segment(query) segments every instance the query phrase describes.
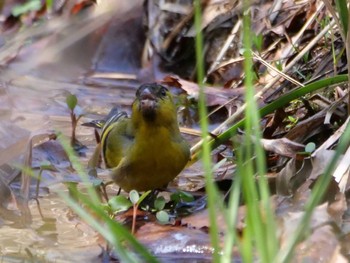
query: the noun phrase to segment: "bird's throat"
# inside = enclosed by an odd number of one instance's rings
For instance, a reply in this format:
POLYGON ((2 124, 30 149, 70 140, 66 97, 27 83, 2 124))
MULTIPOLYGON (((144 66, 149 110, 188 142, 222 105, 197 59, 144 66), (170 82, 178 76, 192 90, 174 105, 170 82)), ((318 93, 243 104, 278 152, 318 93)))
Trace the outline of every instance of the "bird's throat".
POLYGON ((156 116, 156 101, 152 99, 144 99, 140 101, 140 110, 144 119, 151 122, 155 120, 156 116))

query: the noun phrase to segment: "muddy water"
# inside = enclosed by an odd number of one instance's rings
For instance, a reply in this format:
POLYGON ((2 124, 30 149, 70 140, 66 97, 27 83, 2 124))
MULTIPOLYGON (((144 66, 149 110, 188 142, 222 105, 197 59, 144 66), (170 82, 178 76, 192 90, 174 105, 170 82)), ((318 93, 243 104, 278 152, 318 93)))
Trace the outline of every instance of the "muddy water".
MULTIPOLYGON (((13 228, 5 223, 0 229, 0 246, 2 257, 2 262, 25 262, 25 260, 31 260, 35 262, 99 262, 98 257, 102 250, 98 245, 98 235, 89 227, 72 213, 65 203, 57 194, 52 193, 40 199, 40 206, 43 217, 40 214, 36 201, 31 201, 29 206, 32 216, 32 223, 29 227, 20 229, 13 228)), ((55 187, 64 189, 62 185, 55 187)))
MULTIPOLYGON (((100 256, 105 246, 104 240, 90 227, 74 214, 57 193, 59 191, 68 191, 64 183, 57 183, 58 177, 67 176, 74 179, 75 174, 60 174, 59 172, 50 176, 45 176, 38 199, 40 208, 35 200, 30 199, 29 206, 32 222, 28 225, 23 225, 6 220, 2 220, 0 215, 0 262, 101 262, 100 256)), ((0 126, 5 122, 22 131, 24 137, 31 133, 45 133, 49 130, 58 130, 70 137, 71 127, 69 113, 64 102, 65 95, 68 90, 78 96, 78 104, 83 110, 85 115, 80 123, 88 121, 95 118, 99 118, 115 105, 128 109, 134 95, 134 91, 131 87, 127 89, 119 88, 105 88, 103 94, 100 87, 91 87, 80 85, 45 81, 45 84, 55 88, 41 94, 38 90, 26 90, 27 80, 17 79, 15 85, 7 88, 3 96, 7 96, 6 101, 13 101, 17 102, 7 107, 9 114, 0 116, 0 126)), ((77 129, 77 137, 87 148, 84 152, 86 156, 81 156, 80 160, 85 168, 95 146, 93 129, 85 127, 79 125, 77 129)), ((62 168, 68 166, 59 154, 55 155, 55 151, 46 154, 39 150, 40 156, 36 156, 37 151, 33 151, 33 165, 42 162, 50 162, 62 168)), ((12 151, 13 156, 19 155, 23 156, 27 150, 28 141, 22 143, 22 147, 10 147, 17 142, 18 138, 10 134, 6 134, 6 138, 0 138, 6 142, 4 151, 12 151)), ((39 88, 44 82, 39 79, 30 79, 30 85, 39 88)), ((11 185, 14 194, 18 195, 18 189, 21 183, 15 183, 16 188, 11 185)), ((10 202, 8 209, 18 212, 16 205, 10 202)), ((32 187, 31 196, 36 187, 32 187)))

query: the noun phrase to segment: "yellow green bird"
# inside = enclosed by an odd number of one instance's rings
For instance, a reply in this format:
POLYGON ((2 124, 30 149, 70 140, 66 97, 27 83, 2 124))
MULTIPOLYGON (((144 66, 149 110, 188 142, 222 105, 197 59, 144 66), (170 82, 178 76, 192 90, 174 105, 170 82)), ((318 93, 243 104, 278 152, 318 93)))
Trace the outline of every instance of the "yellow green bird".
POLYGON ((163 188, 179 174, 185 166, 190 157, 190 149, 188 144, 181 135, 177 120, 177 111, 170 91, 162 85, 155 83, 141 85, 136 92, 136 98, 132 106, 132 113, 130 119, 124 112, 111 116, 104 125, 101 136, 101 142, 103 158, 107 168, 111 168, 111 174, 114 181, 125 191, 135 190, 140 191, 144 191, 163 188))

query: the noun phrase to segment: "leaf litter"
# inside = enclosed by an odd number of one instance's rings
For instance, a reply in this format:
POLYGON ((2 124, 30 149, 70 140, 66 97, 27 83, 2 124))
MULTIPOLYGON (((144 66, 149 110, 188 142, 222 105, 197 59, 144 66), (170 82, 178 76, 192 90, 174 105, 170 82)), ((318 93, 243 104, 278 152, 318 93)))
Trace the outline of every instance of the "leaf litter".
MULTIPOLYGON (((5 71, 4 80, 17 87, 7 87, 7 91, 35 86, 37 91, 26 91, 33 98, 51 87, 58 95, 50 95, 61 102, 63 89, 78 94, 79 103, 84 106, 86 113, 83 119, 93 119, 106 113, 115 103, 115 97, 119 97, 118 106, 126 108, 132 103, 133 93, 138 82, 144 80, 161 81, 178 90, 188 98, 187 104, 183 104, 182 117, 193 121, 181 121, 195 130, 198 117, 195 106, 199 90, 196 81, 194 51, 188 48, 194 43, 193 10, 191 0, 178 3, 167 1, 160 5, 155 1, 147 0, 143 8, 136 4, 125 12, 126 19, 114 19, 109 13, 98 25, 92 26, 98 13, 85 20, 87 32, 81 35, 80 39, 92 41, 91 50, 96 55, 87 60, 93 70, 75 67, 74 61, 79 61, 79 56, 73 61, 63 58, 61 64, 52 63, 46 58, 61 54, 79 54, 80 41, 68 37, 74 32, 70 19, 61 24, 47 22, 40 30, 29 29, 28 33, 14 33, 15 27, 5 23, 5 30, 14 36, 13 41, 8 41, 0 54, 0 64, 9 66, 5 71), (74 75, 59 69, 68 61, 74 71, 74 75), (144 13, 147 33, 143 35, 139 13, 144 13), (122 52, 132 45, 136 51, 130 52, 130 61, 122 52), (63 38, 56 32, 63 29, 69 33, 67 39, 63 38), (120 38, 135 44, 115 42, 118 29, 120 38), (129 39, 127 24, 136 29, 129 39), (39 56, 35 50, 45 47, 45 53, 39 56), (52 81, 44 75, 48 73, 56 78, 52 81), (34 39, 38 39, 27 45, 23 40, 34 39), (55 44, 50 38, 64 40, 55 44), (129 64, 123 69, 124 62, 129 64), (119 27, 113 30, 112 25, 119 27)), ((263 106, 278 98, 282 94, 321 78, 344 72, 346 65, 339 29, 334 27, 323 1, 289 1, 251 3, 253 29, 255 86, 259 105, 263 106)), ((344 84, 302 97, 270 115, 262 116, 262 128, 266 136, 261 142, 268 155, 269 175, 276 179, 274 201, 276 213, 282 222, 279 226, 281 245, 303 214, 303 207, 318 176, 322 174, 346 125, 346 104, 342 98, 347 93, 344 84), (305 145, 313 141, 317 147, 313 153, 303 154, 305 145)), ((242 117, 244 106, 244 77, 240 28, 242 21, 242 8, 240 1, 204 1, 202 28, 205 40, 205 61, 208 105, 216 110, 226 108, 212 118, 211 131, 214 138, 242 117)), ((320 204, 314 212, 310 232, 297 247, 295 261, 300 262, 306 259, 316 263, 321 259, 340 262, 349 256, 347 195, 349 188, 348 177, 349 165, 346 152, 333 173, 334 179, 324 204, 320 204)), ((206 210, 174 221, 172 225, 158 225, 154 218, 148 222, 141 218, 144 224, 136 230, 136 237, 160 257, 174 253, 195 254, 201 247, 202 260, 210 260, 211 250, 207 229, 209 225, 206 210)), ((2 150, 0 161, 4 164, 24 153, 31 134, 26 129, 31 119, 44 115, 45 109, 37 106, 21 108, 19 101, 27 101, 20 95, 13 105, 7 105, 7 110, 25 118, 10 125, 1 124, 0 128, 15 130, 4 134, 1 140, 2 150), (23 114, 26 110, 32 111, 37 115, 23 114)), ((68 160, 58 143, 47 141, 33 148, 31 166, 38 168, 48 161, 54 169, 43 171, 40 190, 59 182, 80 182, 75 176, 68 160)), ((227 153, 213 152, 214 161, 224 160, 224 164, 214 171, 217 180, 229 179, 229 187, 234 181, 235 166, 231 142, 224 146, 227 153)), ((175 181, 174 187, 196 191, 204 185, 202 168, 199 163, 186 169, 175 181)), ((10 180, 2 180, 13 175, 7 173, 1 177, 0 185, 2 189, 1 204, 6 209, 16 203, 16 194, 10 180)), ((81 4, 77 1, 74 7, 60 9, 73 16, 85 8, 94 11, 99 5, 81 4)), ((69 128, 68 114, 62 105, 51 106, 51 112, 57 114, 55 121, 63 119, 69 128)), ((24 13, 16 22, 30 24, 41 18, 41 13, 35 12, 30 16, 24 13)), ((30 187, 28 181, 22 179, 19 190, 33 197, 35 187, 30 187)), ((237 232, 244 227, 244 203, 236 226, 237 232)), ((194 132, 188 137, 192 145, 199 141, 194 132)), ((93 141, 89 141, 87 156, 81 158, 86 161, 91 153, 93 141)), ((78 132, 94 137, 92 132, 78 128, 78 132)), ((45 198, 45 190, 38 197, 45 198)), ((197 192, 198 196, 204 196, 204 192, 197 192)), ((12 213, 7 211, 1 218, 12 213)), ((223 223, 221 233, 226 231, 223 223)), ((14 18, 8 15, 7 22, 14 18)), ((0 97, 8 96, 11 92, 0 97)))

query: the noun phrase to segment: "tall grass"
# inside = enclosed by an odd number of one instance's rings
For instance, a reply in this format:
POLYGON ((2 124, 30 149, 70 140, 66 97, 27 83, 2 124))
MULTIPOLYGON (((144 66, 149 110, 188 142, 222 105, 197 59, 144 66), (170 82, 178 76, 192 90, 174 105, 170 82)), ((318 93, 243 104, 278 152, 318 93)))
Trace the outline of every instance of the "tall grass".
POLYGON ((204 78, 204 64, 203 41, 201 26, 202 19, 201 0, 194 0, 195 12, 195 22, 196 34, 195 43, 196 57, 197 79, 200 88, 199 95, 199 101, 198 103, 199 107, 200 125, 202 133, 202 154, 201 158, 203 163, 205 178, 205 187, 208 198, 208 204, 210 228, 209 228, 212 245, 214 250, 213 257, 214 262, 219 262, 219 232, 216 220, 218 211, 217 209, 217 202, 220 201, 218 197, 218 192, 215 186, 212 170, 211 155, 211 149, 208 140, 208 124, 206 96, 205 95, 203 82, 204 78))

